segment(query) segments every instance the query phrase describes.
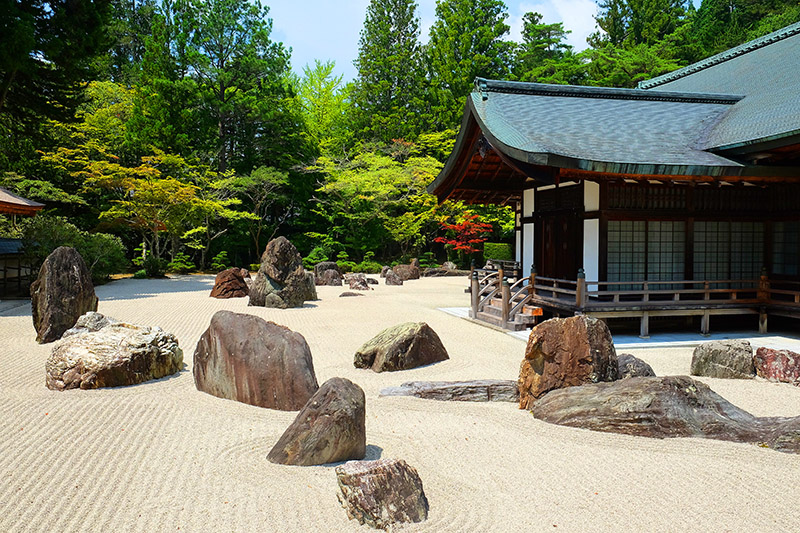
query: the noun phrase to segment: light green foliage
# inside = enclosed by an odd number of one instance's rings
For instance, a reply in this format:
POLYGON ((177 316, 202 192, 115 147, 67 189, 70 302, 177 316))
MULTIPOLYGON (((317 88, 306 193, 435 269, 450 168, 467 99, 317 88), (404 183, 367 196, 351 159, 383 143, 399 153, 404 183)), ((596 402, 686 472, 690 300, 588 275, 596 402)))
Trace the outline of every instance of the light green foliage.
POLYGON ((176 272, 181 274, 185 274, 196 269, 196 267, 188 255, 182 252, 178 252, 175 256, 167 265, 167 271, 172 272, 176 272))
POLYGON ((510 30, 505 21, 508 17, 507 8, 501 0, 438 0, 436 8, 436 19, 430 31, 430 39, 425 51, 425 59, 431 84, 432 97, 433 129, 455 128, 460 124, 466 97, 471 91, 475 77, 502 79, 507 77, 508 69, 512 62, 513 43, 504 39, 510 30))
POLYGON ((356 272, 372 274, 379 273, 382 269, 382 265, 374 260, 374 252, 370 251, 364 255, 364 259, 360 263, 356 264, 353 270, 356 272))
POLYGON ((350 142, 353 133, 348 127, 346 121, 350 106, 348 91, 342 82, 343 75, 336 76, 332 73, 336 63, 332 61, 323 62, 316 60, 313 67, 306 65, 297 87, 297 101, 305 121, 306 129, 312 143, 317 146, 323 155, 343 155, 350 142))
POLYGON ((145 279, 148 277, 147 273, 145 269, 139 269, 141 270, 137 270, 133 275, 133 279, 145 279))
POLYGON ((483 245, 483 253, 484 259, 492 259, 509 261, 514 260, 513 246, 508 243, 495 243, 485 242, 483 245))
POLYGON ((41 214, 24 220, 19 223, 19 235, 23 242, 23 252, 27 260, 37 269, 51 252, 60 246, 74 247, 84 259, 95 283, 106 281, 111 274, 118 273, 126 269, 128 264, 123 243, 118 237, 102 233, 91 233, 82 231, 62 217, 41 214))
POLYGON ((311 250, 311 252, 303 258, 303 264, 306 269, 312 269, 317 264, 321 262, 328 261, 328 257, 323 248, 321 247, 316 247, 311 250))
POLYGON ((349 261, 349 257, 347 253, 342 251, 337 254, 337 260, 336 262, 339 268, 344 272, 351 272, 355 271, 356 267, 356 263, 352 261, 349 261))
POLYGON ((514 76, 521 81, 556 84, 583 84, 586 79, 586 65, 581 56, 573 53, 572 48, 564 42, 570 32, 564 28, 563 23, 543 24, 541 14, 534 12, 528 12, 523 17, 522 42, 517 46, 514 69, 514 76))
POLYGON ((419 134, 424 92, 425 78, 421 62, 421 46, 419 42, 420 20, 417 14, 417 3, 413 0, 371 0, 367 8, 366 18, 359 42, 359 55, 355 62, 358 73, 352 93, 355 115, 360 136, 366 140, 374 140, 387 143, 395 139, 413 139, 419 134))

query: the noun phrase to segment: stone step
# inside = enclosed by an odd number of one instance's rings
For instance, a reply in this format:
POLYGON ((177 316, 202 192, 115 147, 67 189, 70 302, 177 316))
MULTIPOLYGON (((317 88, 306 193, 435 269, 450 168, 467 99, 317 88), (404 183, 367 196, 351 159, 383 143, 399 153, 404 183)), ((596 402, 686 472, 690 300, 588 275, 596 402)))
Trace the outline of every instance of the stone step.
MULTIPOLYGON (((502 321, 501 317, 496 315, 485 312, 479 312, 477 317, 478 319, 499 327, 503 327, 502 321)), ((512 331, 518 331, 522 330, 527 329, 527 324, 514 321, 508 323, 505 329, 508 329, 512 331)))
POLYGON ((524 305, 521 314, 525 315, 534 316, 543 316, 543 310, 541 307, 529 305, 524 305))

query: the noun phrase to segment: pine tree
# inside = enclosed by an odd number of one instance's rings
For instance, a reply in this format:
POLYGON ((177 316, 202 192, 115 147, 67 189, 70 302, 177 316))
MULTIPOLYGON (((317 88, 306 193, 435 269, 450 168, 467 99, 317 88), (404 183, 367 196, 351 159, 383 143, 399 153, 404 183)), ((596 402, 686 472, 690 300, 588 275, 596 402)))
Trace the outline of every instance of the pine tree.
POLYGON ((417 3, 413 0, 371 0, 367 10, 366 18, 359 42, 359 55, 355 62, 358 72, 352 95, 352 99, 361 135, 365 139, 386 142, 400 138, 414 138, 419 132, 420 97, 424 86, 424 77, 421 67, 421 46, 419 42, 420 20, 417 14, 417 3))
POLYGON ((513 71, 517 79, 524 81, 552 83, 554 75, 559 73, 564 74, 562 83, 578 83, 573 72, 576 61, 571 46, 567 45, 564 41, 569 31, 564 29, 563 23, 543 24, 541 14, 534 12, 528 12, 523 17, 522 41, 517 47, 513 71))
POLYGON ((431 30, 425 56, 429 78, 432 84, 432 96, 433 128, 439 130, 458 126, 463 113, 465 98, 471 92, 475 77, 506 78, 512 63, 513 43, 502 39, 509 33, 509 26, 504 22, 508 15, 506 5, 500 0, 438 0, 436 10, 437 18, 431 30))

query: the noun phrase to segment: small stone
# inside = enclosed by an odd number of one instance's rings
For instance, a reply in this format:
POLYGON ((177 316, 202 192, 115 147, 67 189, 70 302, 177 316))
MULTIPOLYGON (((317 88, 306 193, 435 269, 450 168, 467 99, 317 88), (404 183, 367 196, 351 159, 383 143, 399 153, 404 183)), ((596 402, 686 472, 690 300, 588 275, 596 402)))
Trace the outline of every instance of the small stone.
POLYGON ((618 374, 617 379, 625 379, 635 377, 654 377, 656 375, 651 366, 644 361, 630 354, 618 354, 618 374))
POLYGON ((338 296, 341 297, 351 297, 364 296, 364 294, 362 293, 358 293, 347 291, 345 291, 338 296))
POLYGON ((422 482, 416 470, 404 461, 395 459, 382 459, 374 461, 350 461, 335 468, 340 492, 338 496, 349 517, 377 529, 386 529, 394 524, 420 522, 427 519, 429 505, 423 489, 422 482))
POLYGON ((248 285, 248 280, 250 280, 250 273, 247 269, 233 267, 222 271, 217 274, 215 278, 215 282, 210 295, 212 297, 220 299, 235 298, 248 296, 249 292, 248 285))

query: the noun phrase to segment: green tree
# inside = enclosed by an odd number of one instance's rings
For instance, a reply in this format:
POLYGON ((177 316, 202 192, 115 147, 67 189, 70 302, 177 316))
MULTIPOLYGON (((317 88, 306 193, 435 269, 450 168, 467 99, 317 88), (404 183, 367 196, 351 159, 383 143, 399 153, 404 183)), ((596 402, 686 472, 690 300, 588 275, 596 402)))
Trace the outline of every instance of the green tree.
POLYGON ((541 14, 534 12, 528 12, 523 17, 522 42, 517 46, 514 69, 515 77, 521 81, 557 84, 572 84, 577 85, 585 83, 586 77, 586 65, 582 57, 574 53, 571 46, 565 43, 566 36, 571 32, 564 29, 563 23, 543 24, 541 14))
POLYGON ((367 8, 366 18, 359 42, 359 53, 355 63, 358 73, 351 96, 362 137, 387 143, 394 139, 415 137, 419 132, 419 112, 422 106, 422 94, 425 79, 421 64, 421 46, 419 42, 420 20, 417 14, 417 3, 413 0, 371 0, 367 8))
POLYGON ((350 143, 352 132, 346 122, 349 105, 348 92, 342 82, 343 75, 336 76, 332 73, 336 63, 332 61, 323 62, 316 60, 313 67, 306 65, 303 70, 303 76, 297 84, 297 100, 305 122, 306 130, 312 142, 323 154, 343 156, 345 149, 350 143))
POLYGON ((510 30, 505 20, 508 16, 506 5, 500 0, 438 0, 436 8, 436 19, 430 31, 430 39, 425 51, 425 60, 432 86, 431 91, 433 122, 431 129, 438 130, 457 127, 460 123, 467 95, 471 92, 474 80, 478 76, 498 79, 507 77, 509 67, 512 63, 513 43, 503 40, 510 30))
POLYGON ((0 103, 0 120, 6 114, 13 120, 3 121, 6 127, 30 129, 44 118, 69 120, 80 102, 82 82, 88 80, 90 61, 105 45, 105 27, 109 10, 109 0, 30 0, 25 2, 5 1, 0 4, 0 103))

